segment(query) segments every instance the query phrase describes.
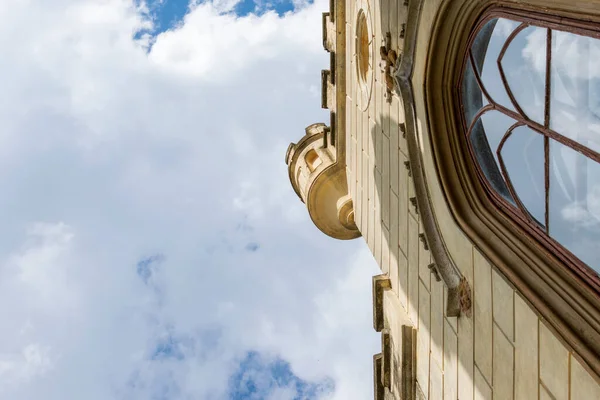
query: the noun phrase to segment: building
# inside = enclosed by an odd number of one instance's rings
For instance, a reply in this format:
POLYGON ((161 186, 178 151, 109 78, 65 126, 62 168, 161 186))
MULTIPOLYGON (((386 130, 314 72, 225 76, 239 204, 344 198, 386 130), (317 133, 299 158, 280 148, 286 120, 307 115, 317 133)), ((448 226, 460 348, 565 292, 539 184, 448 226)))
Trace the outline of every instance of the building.
POLYGON ((322 106, 331 112, 330 124, 312 124, 298 143, 290 145, 286 157, 292 186, 306 206, 315 225, 326 234, 343 240, 363 236, 383 273, 373 278, 373 328, 381 334, 382 351, 373 358, 376 399, 600 399, 600 250, 600 71, 600 0, 330 0, 330 11, 323 13, 323 45, 330 55, 330 69, 322 72, 322 106))

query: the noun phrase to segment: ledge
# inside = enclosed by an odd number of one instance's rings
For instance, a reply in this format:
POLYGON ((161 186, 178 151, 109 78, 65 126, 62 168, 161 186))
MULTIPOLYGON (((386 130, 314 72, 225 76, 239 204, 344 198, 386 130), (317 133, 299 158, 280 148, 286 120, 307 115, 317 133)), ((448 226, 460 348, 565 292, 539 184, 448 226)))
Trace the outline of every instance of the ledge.
POLYGON ((336 88, 333 82, 333 74, 331 70, 321 70, 321 107, 324 109, 328 109, 334 111, 336 107, 335 108, 336 94, 336 88))
POLYGON ((335 47, 336 43, 335 36, 336 32, 335 25, 331 18, 332 13, 328 12, 323 12, 322 17, 322 27, 323 45, 324 49, 328 52, 335 52, 335 47))
POLYGON ((373 310, 373 320, 374 330, 377 332, 381 332, 384 328, 384 314, 383 303, 384 301, 383 296, 385 291, 391 289, 391 281, 387 275, 388 274, 383 274, 372 277, 372 282, 373 310))

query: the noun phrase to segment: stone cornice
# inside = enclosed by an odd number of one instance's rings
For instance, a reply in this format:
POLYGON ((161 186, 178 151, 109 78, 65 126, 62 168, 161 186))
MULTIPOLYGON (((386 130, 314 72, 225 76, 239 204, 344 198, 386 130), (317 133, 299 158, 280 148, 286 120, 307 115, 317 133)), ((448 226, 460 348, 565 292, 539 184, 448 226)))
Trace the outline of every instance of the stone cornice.
POLYGON ((462 275, 449 255, 437 223, 430 197, 421 151, 419 146, 417 122, 412 84, 412 75, 414 55, 416 49, 417 33, 422 6, 425 0, 410 0, 408 4, 408 16, 405 31, 404 48, 400 63, 395 75, 396 84, 401 97, 405 112, 405 128, 409 154, 411 174, 414 182, 416 195, 414 201, 423 223, 426 245, 431 252, 434 260, 432 268, 448 287, 446 316, 459 316, 462 311, 468 314, 470 310, 470 301, 471 291, 466 280, 462 279, 462 275), (469 308, 461 309, 461 305, 469 305, 469 308), (460 301, 462 292, 464 301, 460 301))

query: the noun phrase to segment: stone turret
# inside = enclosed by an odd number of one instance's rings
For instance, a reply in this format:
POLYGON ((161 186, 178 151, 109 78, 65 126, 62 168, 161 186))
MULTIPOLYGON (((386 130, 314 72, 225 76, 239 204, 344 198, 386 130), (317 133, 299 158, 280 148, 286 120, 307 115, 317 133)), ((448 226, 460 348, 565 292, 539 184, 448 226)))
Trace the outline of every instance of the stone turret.
POLYGON ((354 211, 351 198, 348 192, 345 169, 340 167, 335 161, 335 148, 328 146, 327 138, 330 130, 324 123, 316 123, 307 127, 303 138, 297 143, 290 143, 286 155, 286 162, 291 183, 296 193, 307 206, 312 221, 322 232, 334 238, 344 240, 357 238, 361 235, 354 222, 354 211))
POLYGON ((362 236, 355 223, 353 202, 349 191, 346 160, 346 93, 346 66, 345 3, 341 1, 330 1, 330 10, 322 15, 323 32, 323 46, 330 56, 330 68, 321 72, 321 107, 330 111, 330 126, 320 123, 312 124, 306 128, 304 136, 297 142, 289 145, 286 155, 286 162, 292 187, 300 198, 306 205, 313 223, 324 233, 334 238, 345 240, 362 236))

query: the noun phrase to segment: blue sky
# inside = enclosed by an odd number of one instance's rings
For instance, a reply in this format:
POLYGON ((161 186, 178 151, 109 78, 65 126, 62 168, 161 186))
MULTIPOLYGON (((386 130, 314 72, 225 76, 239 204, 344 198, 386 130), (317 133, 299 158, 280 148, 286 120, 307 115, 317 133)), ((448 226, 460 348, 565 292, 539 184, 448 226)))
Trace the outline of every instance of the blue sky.
POLYGON ((300 400, 317 398, 324 394, 332 393, 335 389, 334 383, 326 378, 316 383, 306 382, 295 375, 292 371, 289 363, 278 358, 270 359, 256 352, 248 352, 241 361, 237 370, 231 377, 228 396, 232 400, 244 400, 248 399, 259 400, 275 396, 278 392, 282 393, 289 392, 294 393, 294 400, 300 400))
MULTIPOLYGON (((172 29, 183 22, 184 16, 188 13, 190 6, 190 0, 151 0, 147 2, 150 14, 155 21, 155 27, 153 34, 159 34, 167 30, 172 29)), ((293 12, 295 8, 294 2, 287 0, 264 1, 256 0, 241 0, 235 4, 231 12, 240 17, 246 16, 250 14, 261 15, 269 11, 273 11, 281 16, 288 12, 293 12)), ((310 0, 308 4, 313 3, 310 0)))
POLYGON ((362 240, 342 242, 327 238, 313 226, 305 208, 290 187, 283 158, 288 144, 302 136, 306 125, 328 120, 329 114, 320 108, 320 70, 330 62, 321 41, 321 15, 328 2, 299 3, 287 14, 286 5, 277 4, 279 12, 246 13, 253 7, 236 1, 216 0, 195 5, 179 25, 185 4, 136 5, 130 0, 62 0, 58 2, 5 0, 0 15, 0 37, 20 37, 20 41, 0 40, 0 50, 8 61, 0 65, 0 124, 0 177, 2 221, 0 243, 0 398, 19 400, 39 399, 208 400, 251 398, 253 390, 262 390, 266 400, 308 399, 361 400, 372 396, 372 357, 380 345, 371 320, 371 277, 378 269, 362 240), (151 39, 138 32, 152 32, 151 39))

